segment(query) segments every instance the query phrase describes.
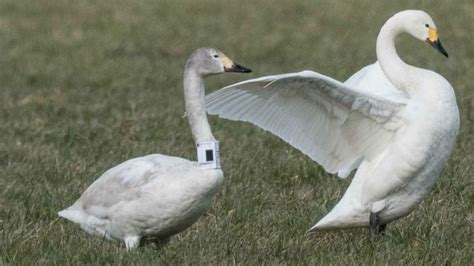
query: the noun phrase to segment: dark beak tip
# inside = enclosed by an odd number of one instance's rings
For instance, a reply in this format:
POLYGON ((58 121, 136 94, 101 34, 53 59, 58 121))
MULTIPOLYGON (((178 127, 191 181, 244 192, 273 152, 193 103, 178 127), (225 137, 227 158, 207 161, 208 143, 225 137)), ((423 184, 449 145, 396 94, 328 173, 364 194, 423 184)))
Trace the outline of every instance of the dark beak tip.
POLYGON ((438 39, 438 41, 437 45, 440 52, 445 56, 447 57, 445 58, 449 58, 449 56, 447 52, 441 44, 441 43, 438 39))
POLYGON ((441 54, 442 54, 447 58, 449 58, 449 56, 447 52, 443 49, 440 50, 441 54))
POLYGON ((234 64, 231 68, 227 69, 225 69, 226 72, 230 72, 245 73, 251 73, 252 71, 251 69, 244 67, 238 64, 234 64))
POLYGON ((449 58, 449 56, 447 52, 444 48, 439 40, 438 38, 438 40, 433 42, 427 39, 427 42, 434 48, 439 52, 445 56, 447 58, 449 58))

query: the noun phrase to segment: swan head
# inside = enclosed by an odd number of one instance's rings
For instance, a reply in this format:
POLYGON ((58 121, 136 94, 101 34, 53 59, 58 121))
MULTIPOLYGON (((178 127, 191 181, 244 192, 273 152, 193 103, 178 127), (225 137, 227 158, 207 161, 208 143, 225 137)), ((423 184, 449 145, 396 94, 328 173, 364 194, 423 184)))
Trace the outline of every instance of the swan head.
POLYGON ((430 16, 426 12, 417 10, 408 10, 406 11, 402 11, 394 16, 398 16, 403 23, 404 27, 403 27, 406 32, 418 39, 426 42, 436 49, 442 54, 448 58, 448 54, 444 48, 441 44, 438 34, 437 28, 434 22, 430 16))
POLYGON ((205 76, 227 72, 231 72, 246 73, 252 72, 252 70, 248 68, 242 66, 234 62, 230 59, 223 53, 217 49, 213 48, 200 48, 195 51, 189 58, 186 64, 186 69, 192 69, 200 75, 205 76))

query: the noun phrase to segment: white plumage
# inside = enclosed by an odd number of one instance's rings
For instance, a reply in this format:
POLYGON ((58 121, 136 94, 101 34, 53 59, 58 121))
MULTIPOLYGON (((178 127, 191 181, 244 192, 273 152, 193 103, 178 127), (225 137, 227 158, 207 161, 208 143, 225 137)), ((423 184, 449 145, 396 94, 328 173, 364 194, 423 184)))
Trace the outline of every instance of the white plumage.
POLYGON ((428 42, 447 56, 439 41, 434 22, 425 12, 408 10, 398 13, 388 20, 382 28, 377 40, 377 56, 379 61, 360 70, 344 83, 312 71, 269 76, 245 81, 223 88, 206 97, 208 113, 232 120, 248 121, 278 136, 323 166, 326 171, 346 178, 352 170, 357 169, 354 179, 342 199, 332 211, 310 230, 327 229, 370 225, 377 230, 382 229, 386 223, 406 215, 416 206, 431 187, 451 152, 459 126, 459 115, 453 89, 447 81, 437 73, 408 65, 399 58, 394 47, 394 39, 399 33, 406 32, 417 38, 428 42))
POLYGON ((353 168, 355 163, 365 156, 370 157, 376 154, 386 146, 389 138, 393 137, 393 132, 400 127, 400 119, 397 112, 406 105, 406 99, 395 102, 366 93, 356 91, 333 79, 311 71, 304 71, 299 73, 271 76, 245 81, 222 89, 213 93, 207 97, 208 112, 224 118, 251 122, 277 135, 322 165, 330 173, 339 173, 344 178, 353 168))
POLYGON ((223 181, 223 173, 220 168, 218 154, 214 148, 218 145, 211 132, 204 109, 204 83, 203 78, 208 75, 225 72, 249 72, 250 70, 235 64, 222 53, 214 49, 208 48, 201 48, 194 52, 187 61, 185 72, 184 81, 186 108, 194 139, 198 148, 200 143, 215 143, 209 151, 212 155, 204 161, 196 162, 177 157, 155 154, 129 160, 118 165, 108 170, 92 184, 86 190, 73 205, 59 212, 58 215, 78 224, 88 233, 106 239, 123 241, 128 249, 137 247, 143 238, 151 238, 165 241, 171 236, 185 229, 197 220, 207 209, 213 197, 218 191, 223 181))
POLYGON ((126 161, 108 170, 87 189, 75 204, 58 213, 63 217, 77 223, 90 234, 111 239, 125 239, 139 236, 148 235, 158 239, 164 239, 187 228, 206 210, 213 196, 218 190, 223 180, 222 170, 217 169, 213 170, 201 169, 199 163, 176 157, 154 154, 126 161))

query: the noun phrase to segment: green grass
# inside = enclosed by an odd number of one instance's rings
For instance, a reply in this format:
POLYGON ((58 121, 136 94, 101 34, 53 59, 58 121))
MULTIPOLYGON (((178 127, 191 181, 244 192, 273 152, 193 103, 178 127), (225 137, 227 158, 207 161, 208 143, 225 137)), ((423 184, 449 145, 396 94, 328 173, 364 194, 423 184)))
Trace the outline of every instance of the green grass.
POLYGON ((439 264, 462 265, 474 262, 473 224, 474 110, 474 39, 472 33, 474 6, 473 1, 333 1, 172 1, 140 0, 132 1, 0 0, 0 263, 41 264, 252 264, 439 264), (147 246, 128 253, 119 244, 90 237, 77 226, 57 217, 56 212, 74 202, 88 185, 105 170, 127 159, 153 153, 160 153, 195 159, 195 151, 189 129, 183 115, 182 69, 187 56, 195 49, 202 46, 217 47, 238 62, 255 70, 251 75, 223 75, 210 78, 207 83, 208 92, 247 78, 310 69, 343 80, 362 67, 375 61, 375 39, 383 22, 397 11, 410 8, 424 9, 435 19, 444 45, 450 54, 448 61, 425 44, 405 36, 397 43, 400 54, 409 63, 434 70, 448 79, 455 89, 461 114, 461 130, 453 156, 424 202, 408 216, 389 225, 387 236, 369 238, 366 228, 304 235, 306 230, 333 207, 351 180, 342 181, 326 173, 315 163, 274 136, 250 125, 211 118, 212 129, 220 141, 225 184, 205 216, 163 248, 147 246))

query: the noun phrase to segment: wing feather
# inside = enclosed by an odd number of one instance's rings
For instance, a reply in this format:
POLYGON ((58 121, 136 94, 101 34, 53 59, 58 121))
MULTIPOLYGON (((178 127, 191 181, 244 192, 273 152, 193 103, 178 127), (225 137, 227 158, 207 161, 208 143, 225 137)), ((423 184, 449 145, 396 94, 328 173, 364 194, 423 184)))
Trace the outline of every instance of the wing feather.
POLYGON ((226 119, 249 122, 271 132, 301 151, 320 164, 330 173, 337 173, 343 178, 359 165, 362 159, 369 160, 386 146, 395 131, 402 125, 399 113, 406 105, 405 99, 392 100, 363 90, 358 90, 333 79, 315 72, 304 71, 302 72, 270 76, 244 81, 224 88, 214 92, 206 97, 207 110, 209 114, 214 114, 226 119))

